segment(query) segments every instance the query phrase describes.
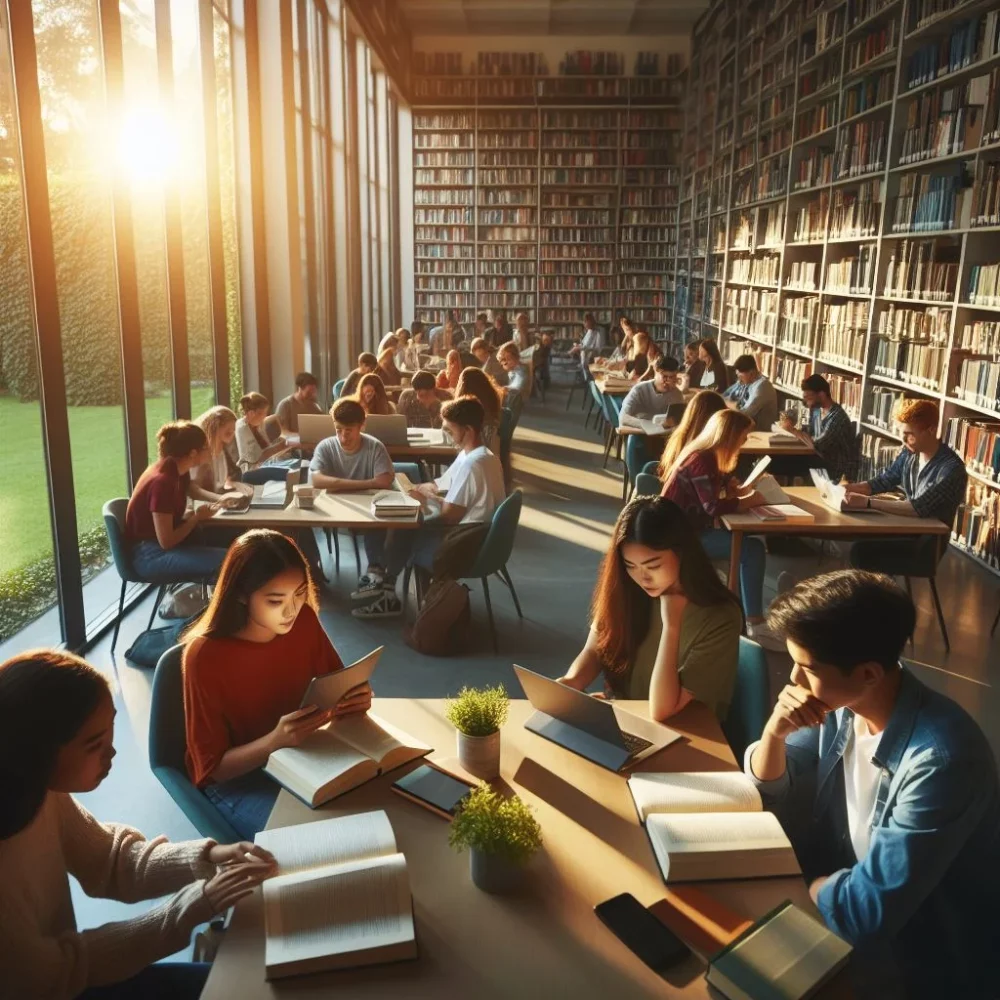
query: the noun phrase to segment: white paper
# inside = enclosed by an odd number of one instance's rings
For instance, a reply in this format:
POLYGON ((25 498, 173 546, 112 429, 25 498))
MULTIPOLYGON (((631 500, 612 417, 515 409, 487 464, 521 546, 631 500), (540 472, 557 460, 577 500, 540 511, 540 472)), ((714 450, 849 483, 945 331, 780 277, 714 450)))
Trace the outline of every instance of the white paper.
POLYGON ((400 730, 381 718, 368 713, 339 718, 332 723, 330 729, 343 741, 375 761, 380 761, 393 750, 402 746, 428 750, 432 748, 400 730))
POLYGON ((759 480, 755 483, 755 488, 764 498, 768 504, 787 504, 792 500, 779 485, 775 479, 770 474, 765 474, 760 476, 759 480))
POLYGON ((740 771, 726 772, 646 773, 636 773, 629 778, 628 783, 640 816, 645 820, 648 815, 659 813, 740 812, 760 811, 762 807, 760 795, 753 783, 740 771))
POLYGON ((764 850, 790 847, 790 843, 775 815, 769 812, 731 813, 718 813, 656 814, 649 817, 647 827, 652 838, 661 840, 668 854, 672 853, 764 850))

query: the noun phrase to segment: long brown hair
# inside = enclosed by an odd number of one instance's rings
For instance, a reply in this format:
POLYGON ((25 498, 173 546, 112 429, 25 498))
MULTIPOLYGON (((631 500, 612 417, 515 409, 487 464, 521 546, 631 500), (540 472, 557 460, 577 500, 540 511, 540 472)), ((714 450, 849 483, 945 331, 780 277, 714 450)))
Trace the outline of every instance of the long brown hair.
POLYGON ((692 605, 713 606, 737 600, 717 575, 700 542, 698 533, 680 507, 664 497, 639 496, 632 499, 622 510, 615 525, 610 546, 602 562, 592 602, 591 621, 597 636, 597 649, 605 671, 610 675, 620 675, 628 669, 648 632, 651 613, 660 614, 655 602, 628 574, 622 554, 622 546, 627 542, 634 542, 656 550, 673 552, 679 559, 679 585, 692 605))
POLYGON ((502 396, 499 387, 493 378, 481 369, 471 366, 462 370, 455 391, 456 397, 471 395, 477 398, 483 406, 485 420, 485 424, 494 424, 499 422, 502 408, 502 396))
POLYGON ((221 567, 211 601, 199 619, 186 630, 183 640, 186 644, 198 637, 229 637, 244 628, 248 619, 248 602, 251 595, 277 576, 289 569, 301 569, 305 578, 307 590, 306 603, 318 614, 319 605, 317 593, 306 558, 293 540, 280 532, 268 529, 251 529, 240 536, 231 544, 221 567))
POLYGON ((701 341, 700 346, 710 356, 710 363, 709 367, 715 378, 715 384, 713 388, 720 393, 729 387, 730 383, 729 373, 719 351, 718 347, 714 339, 708 338, 701 341))
POLYGON ((665 480, 683 448, 701 432, 710 417, 715 413, 725 409, 725 401, 719 393, 709 390, 699 391, 688 403, 681 421, 668 437, 657 472, 660 479, 665 480))
POLYGON ((731 473, 737 464, 741 446, 750 430, 754 428, 754 421, 750 416, 738 410, 726 409, 712 415, 701 432, 683 448, 667 477, 668 484, 681 466, 693 453, 710 451, 714 454, 719 471, 724 474, 731 473))
POLYGON ((180 459, 185 458, 193 451, 200 451, 205 448, 208 442, 205 432, 200 425, 187 420, 179 420, 162 425, 157 432, 157 441, 158 455, 161 460, 167 458, 180 459))
POLYGON ((458 383, 458 378, 460 378, 462 369, 461 355, 458 350, 450 349, 446 356, 446 365, 445 372, 450 388, 455 389, 458 383), (452 377, 456 379, 452 383, 452 377))
POLYGON ((366 414, 388 415, 393 412, 388 399, 382 379, 375 373, 368 373, 359 380, 354 397, 365 410, 366 414), (368 385, 374 389, 374 398, 370 404, 366 403, 363 396, 363 391, 368 385))
POLYGON ((230 423, 235 424, 237 420, 236 414, 229 408, 221 405, 217 405, 210 408, 197 418, 196 423, 204 430, 211 453, 216 455, 219 436, 223 428, 230 423))

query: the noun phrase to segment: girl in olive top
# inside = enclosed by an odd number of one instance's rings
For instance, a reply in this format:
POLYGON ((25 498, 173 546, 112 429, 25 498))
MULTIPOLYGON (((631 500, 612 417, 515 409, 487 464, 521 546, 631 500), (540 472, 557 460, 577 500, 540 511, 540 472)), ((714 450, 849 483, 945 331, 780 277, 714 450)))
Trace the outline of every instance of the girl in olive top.
POLYGON ((622 510, 615 527, 611 546, 603 561, 593 601, 591 629, 585 646, 560 682, 583 691, 603 672, 607 696, 649 701, 650 716, 660 722, 682 710, 693 699, 706 704, 721 721, 727 715, 735 682, 743 615, 734 597, 718 578, 689 521, 676 505, 662 497, 636 497, 622 510))

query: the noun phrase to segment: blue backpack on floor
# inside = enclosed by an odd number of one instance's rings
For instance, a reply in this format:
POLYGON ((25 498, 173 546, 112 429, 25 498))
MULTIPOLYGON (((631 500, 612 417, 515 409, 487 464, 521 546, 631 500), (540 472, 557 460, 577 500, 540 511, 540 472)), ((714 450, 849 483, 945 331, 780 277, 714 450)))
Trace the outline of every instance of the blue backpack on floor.
POLYGON ((203 611, 186 619, 178 619, 165 626, 149 629, 140 634, 134 642, 125 652, 125 657, 137 666, 155 668, 162 654, 179 643, 181 635, 186 628, 199 619, 203 611))

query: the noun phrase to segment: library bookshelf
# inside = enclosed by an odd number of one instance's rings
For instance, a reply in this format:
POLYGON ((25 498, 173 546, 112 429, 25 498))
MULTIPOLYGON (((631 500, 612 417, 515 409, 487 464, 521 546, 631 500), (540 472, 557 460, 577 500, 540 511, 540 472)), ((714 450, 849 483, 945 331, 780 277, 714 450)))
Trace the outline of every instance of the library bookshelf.
POLYGON ((450 53, 423 59, 423 65, 452 67, 453 71, 415 78, 413 102, 415 319, 437 322, 443 310, 453 307, 462 323, 472 322, 477 312, 502 308, 509 318, 524 311, 536 329, 554 331, 559 338, 579 337, 587 311, 607 327, 623 312, 661 341, 670 342, 677 229, 678 153, 681 127, 680 76, 559 76, 536 73, 501 75, 462 72, 462 56, 450 53))
POLYGON ((717 0, 695 28, 684 104, 674 325, 688 337, 716 336, 727 360, 751 350, 786 402, 797 401, 799 379, 816 371, 831 379, 859 427, 863 475, 888 462, 900 448, 891 410, 901 396, 933 399, 941 407, 941 435, 965 458, 970 475, 967 499, 956 520, 953 545, 1000 573, 1000 472, 1000 335, 1000 2, 992 0, 717 0))

